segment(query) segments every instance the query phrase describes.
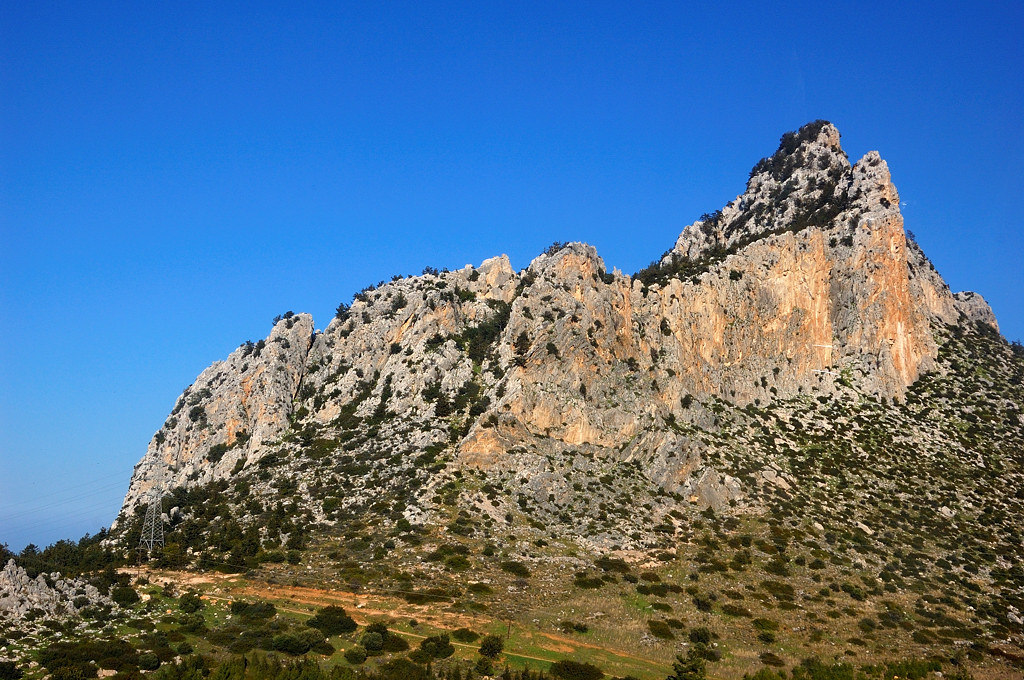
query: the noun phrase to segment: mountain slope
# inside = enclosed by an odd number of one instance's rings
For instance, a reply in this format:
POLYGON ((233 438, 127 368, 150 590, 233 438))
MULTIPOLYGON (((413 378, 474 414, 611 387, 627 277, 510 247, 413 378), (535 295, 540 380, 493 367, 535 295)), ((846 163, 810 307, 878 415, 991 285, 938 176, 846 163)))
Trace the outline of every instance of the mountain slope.
MULTIPOLYGON (((784 136, 777 152, 754 166, 745 192, 727 206, 685 228, 671 251, 632 277, 608 271, 592 246, 557 243, 517 273, 503 256, 454 272, 427 272, 366 288, 320 332, 308 315, 284 315, 264 342, 246 344, 205 371, 182 396, 135 471, 116 530, 128 546, 137 538, 147 494, 155 487, 172 496, 166 562, 241 569, 283 559, 286 549, 307 563, 311 576, 418 593, 460 606, 506 607, 500 599, 465 590, 465 573, 512 587, 527 609, 572 600, 581 588, 633 589, 593 559, 610 551, 630 562, 667 568, 664 606, 696 616, 732 617, 717 596, 744 584, 760 595, 740 609, 802 608, 825 642, 842 642, 837 593, 849 593, 856 616, 873 618, 867 645, 1021 647, 1024 574, 1018 539, 1024 518, 1022 353, 1002 340, 990 308, 974 293, 953 294, 906 231, 886 163, 873 151, 851 166, 832 125, 819 121, 784 136), (518 583, 510 563, 535 576, 518 583)), ((712 620, 725 645, 751 642, 722 619, 712 620)))
POLYGON ((504 256, 464 270, 401 279, 362 291, 323 332, 316 332, 307 314, 280 319, 267 341, 247 345, 205 371, 182 396, 137 469, 124 508, 131 510, 154 483, 165 488, 229 477, 237 465, 254 466, 290 429, 333 430, 375 414, 385 427, 418 431, 407 443, 411 452, 451 439, 463 463, 484 468, 500 463, 512 448, 528 443, 559 449, 581 445, 622 460, 644 459, 645 467, 666 490, 678 487, 692 471, 675 452, 693 449, 664 426, 664 419, 707 420, 682 404, 714 396, 739 407, 802 394, 833 394, 839 373, 865 393, 896 400, 933 363, 938 351, 932 326, 956 322, 962 313, 995 326, 995 320, 979 295, 954 296, 905 232, 886 164, 873 151, 851 168, 832 125, 818 122, 786 135, 777 153, 754 167, 746 192, 722 210, 686 228, 664 259, 633 278, 608 273, 592 247, 570 243, 541 255, 523 272, 515 273, 504 256))

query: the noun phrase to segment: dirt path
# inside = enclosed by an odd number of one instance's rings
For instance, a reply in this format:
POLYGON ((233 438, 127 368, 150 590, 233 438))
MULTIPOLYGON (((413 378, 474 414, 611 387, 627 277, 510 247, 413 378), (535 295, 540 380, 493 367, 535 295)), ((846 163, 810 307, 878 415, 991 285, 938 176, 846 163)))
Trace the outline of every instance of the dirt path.
POLYGON ((350 615, 358 619, 358 615, 393 616, 405 616, 429 620, 437 627, 444 629, 453 629, 461 627, 486 626, 495 621, 484 617, 476 617, 460 613, 439 613, 426 607, 408 604, 399 598, 392 598, 384 596, 298 586, 247 584, 234 586, 235 592, 265 599, 288 600, 315 607, 319 607, 331 604, 346 605, 352 608, 350 615), (434 623, 438 619, 445 623, 434 623))
POLYGON ((554 634, 541 631, 536 631, 534 634, 551 640, 558 643, 579 647, 607 652, 619 657, 651 663, 650 658, 648 657, 637 656, 629 653, 617 650, 613 650, 599 645, 588 643, 554 634))
MULTIPOLYGON (((382 610, 368 609, 364 608, 357 610, 349 611, 350 616, 361 626, 365 626, 372 622, 366 615, 375 616, 387 615, 393 612, 386 612, 382 610)), ((547 663, 551 663, 553 659, 538 657, 516 652, 506 651, 507 656, 547 663)), ((398 630, 390 630, 395 634, 415 640, 423 640, 429 636, 398 630)), ((451 640, 450 642, 453 646, 474 652, 478 649, 478 645, 451 640)), ((207 594, 202 597, 212 601, 231 602, 233 598, 224 596, 207 594)), ((282 606, 277 606, 277 610, 304 615, 308 615, 309 611, 282 606)), ((254 588, 239 589, 246 594, 267 595, 266 589, 254 588)), ((330 598, 326 597, 324 599, 315 601, 311 599, 302 603, 306 604, 317 604, 322 606, 330 598)), ((341 593, 356 598, 360 597, 353 593, 341 593)), ((597 649, 604 649, 593 645, 588 646, 597 649)), ((293 591, 296 588, 288 588, 293 591)), ((333 594, 336 591, 329 591, 333 594)), ((339 597, 337 601, 342 601, 339 597)))
MULTIPOLYGON (((228 602, 240 595, 279 602, 288 602, 315 608, 333 604, 345 606, 348 613, 359 625, 365 626, 375 618, 399 617, 416 618, 429 622, 432 627, 444 630, 453 630, 458 628, 485 629, 502 622, 497 619, 460 613, 438 612, 423 606, 409 604, 400 598, 338 590, 276 584, 266 584, 247 581, 235 574, 175 572, 149 572, 148 576, 153 583, 171 582, 180 587, 210 585, 231 590, 227 594, 204 593, 203 597, 210 600, 228 602)), ((558 654, 582 648, 603 652, 616 657, 651 664, 649 658, 551 633, 531 629, 527 634, 534 638, 542 638, 558 645, 552 652, 558 654)), ((505 655, 520 659, 549 663, 557 659, 538 657, 506 649, 505 655)), ((311 614, 309 610, 279 605, 282 611, 307 616, 311 614)), ((423 640, 425 635, 395 630, 395 633, 414 640, 423 640)), ((463 649, 475 651, 478 645, 452 641, 453 645, 463 649)))

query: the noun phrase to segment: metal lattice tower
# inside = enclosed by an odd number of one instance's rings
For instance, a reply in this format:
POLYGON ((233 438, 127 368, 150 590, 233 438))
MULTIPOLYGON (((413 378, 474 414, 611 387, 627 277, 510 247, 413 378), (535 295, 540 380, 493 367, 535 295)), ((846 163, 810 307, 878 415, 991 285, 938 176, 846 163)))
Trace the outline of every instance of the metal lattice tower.
POLYGON ((164 548, 164 532, 162 514, 162 502, 163 496, 161 488, 154 488, 152 491, 137 550, 151 552, 157 546, 164 548))

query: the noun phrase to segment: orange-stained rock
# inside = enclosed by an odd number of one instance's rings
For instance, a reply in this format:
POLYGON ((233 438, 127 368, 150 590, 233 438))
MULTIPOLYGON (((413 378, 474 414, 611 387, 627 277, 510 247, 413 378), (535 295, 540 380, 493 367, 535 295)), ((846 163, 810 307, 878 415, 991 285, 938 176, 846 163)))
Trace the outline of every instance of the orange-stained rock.
MULTIPOLYGON (((397 279, 357 295, 350 308, 317 333, 308 314, 279 321, 260 349, 246 345, 202 373, 185 393, 136 468, 123 510, 129 513, 151 490, 228 478, 238 466, 251 466, 279 447, 305 450, 318 438, 356 443, 336 455, 411 455, 451 444, 457 464, 476 469, 527 468, 546 453, 579 451, 600 459, 639 462, 649 480, 716 509, 743 496, 738 481, 706 465, 700 440, 680 427, 715 428, 714 400, 741 406, 800 395, 823 396, 850 386, 895 401, 937 358, 934 327, 964 321, 996 324, 989 307, 974 293, 954 296, 904 229, 899 197, 884 161, 872 151, 851 167, 832 125, 817 122, 785 137, 777 153, 757 164, 744 192, 723 209, 686 227, 658 265, 633 277, 609 273, 593 246, 576 243, 550 249, 517 274, 504 255, 458 270, 397 279), (215 462, 207 454, 220 443, 231 448, 215 462)), ((535 494, 559 498, 571 492, 560 479, 538 469, 531 472, 535 494)), ((771 472, 771 484, 789 483, 771 472)))

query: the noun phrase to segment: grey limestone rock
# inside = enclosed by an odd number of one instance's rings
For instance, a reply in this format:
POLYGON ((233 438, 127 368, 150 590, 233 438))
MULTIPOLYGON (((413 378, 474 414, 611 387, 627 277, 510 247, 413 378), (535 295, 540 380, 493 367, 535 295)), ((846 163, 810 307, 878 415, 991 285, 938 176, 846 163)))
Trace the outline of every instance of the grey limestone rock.
POLYGON ((11 559, 0 573, 0 618, 20 620, 31 610, 38 610, 50 617, 63 617, 76 615, 77 609, 74 603, 76 598, 84 597, 88 604, 112 604, 110 599, 98 591, 95 587, 80 579, 63 579, 59 573, 41 574, 33 579, 11 559))
MULTIPOLYGON (((266 340, 245 345, 204 371, 182 395, 135 470, 121 518, 146 501, 148 491, 227 480, 276 452, 291 455, 344 432, 359 457, 386 451, 395 464, 408 465, 429 450, 448 448, 458 466, 492 475, 511 470, 529 471, 521 492, 544 503, 569 497, 567 481, 538 461, 560 461, 582 451, 605 463, 637 463, 652 484, 718 510, 744 499, 742 484, 709 466, 699 432, 719 428, 716 403, 740 407, 800 396, 834 395, 849 387, 897 401, 938 356, 933 325, 957 323, 960 318, 996 324, 981 296, 952 293, 904 229, 899 197, 885 162, 873 151, 851 166, 833 125, 818 121, 784 137, 777 153, 755 165, 744 192, 720 211, 684 228, 672 249, 648 271, 632 277, 609 271, 593 247, 582 243, 558 244, 516 273, 505 256, 488 259, 479 266, 402 278, 360 292, 321 332, 304 313, 279 320, 266 340)), ((346 503, 379 497, 393 480, 360 478, 346 494, 346 503)), ((421 519, 431 511, 426 491, 408 511, 421 519)), ((772 470, 761 479, 783 489, 792 482, 772 470)), ((441 482, 431 477, 423 483, 432 494, 441 482)), ((323 520, 318 502, 309 511, 323 520)), ((297 475, 292 466, 279 474, 297 475)))
POLYGON ((970 291, 962 291, 954 294, 954 302, 956 310, 963 314, 968 321, 985 324, 991 327, 998 332, 998 324, 994 314, 988 304, 981 295, 970 291))

